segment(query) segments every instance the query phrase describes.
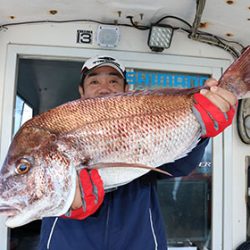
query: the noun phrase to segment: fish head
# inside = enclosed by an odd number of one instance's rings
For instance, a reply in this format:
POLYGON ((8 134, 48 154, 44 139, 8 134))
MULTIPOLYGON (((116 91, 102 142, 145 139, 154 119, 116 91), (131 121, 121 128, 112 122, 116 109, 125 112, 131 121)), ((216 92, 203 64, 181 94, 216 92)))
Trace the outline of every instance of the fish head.
POLYGON ((75 168, 71 165, 70 161, 59 149, 57 136, 45 130, 31 127, 26 127, 18 131, 11 144, 7 156, 0 171, 0 215, 4 215, 8 216, 5 224, 9 227, 16 227, 26 224, 31 221, 45 217, 52 216, 58 216, 67 212, 73 200, 75 191, 76 181, 76 173, 75 168))

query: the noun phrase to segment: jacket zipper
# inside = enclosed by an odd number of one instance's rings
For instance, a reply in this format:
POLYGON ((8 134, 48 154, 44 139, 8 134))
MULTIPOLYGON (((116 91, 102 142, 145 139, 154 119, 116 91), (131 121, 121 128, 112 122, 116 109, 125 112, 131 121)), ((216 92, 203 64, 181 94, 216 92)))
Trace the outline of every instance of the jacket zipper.
POLYGON ((151 228, 152 234, 154 240, 155 246, 155 250, 159 249, 158 248, 158 244, 156 236, 153 222, 151 208, 149 208, 149 215, 151 228))
POLYGON ((53 223, 49 236, 47 243, 47 250, 51 249, 50 248, 50 245, 51 241, 55 228, 56 224, 58 220, 58 217, 56 217, 53 223))

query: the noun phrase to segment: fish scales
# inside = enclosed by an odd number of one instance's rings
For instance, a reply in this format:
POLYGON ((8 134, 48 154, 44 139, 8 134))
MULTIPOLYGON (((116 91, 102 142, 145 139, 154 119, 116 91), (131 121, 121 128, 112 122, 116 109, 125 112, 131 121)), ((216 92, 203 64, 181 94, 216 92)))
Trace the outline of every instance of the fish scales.
MULTIPOLYGON (((76 183, 76 168, 86 165, 92 168, 98 168, 106 190, 127 183, 149 171, 148 169, 142 169, 138 166, 146 165, 155 168, 161 164, 173 161, 187 154, 199 141, 201 130, 199 123, 192 111, 193 101, 193 94, 201 89, 182 90, 178 89, 161 89, 163 90, 138 91, 91 99, 82 99, 65 104, 35 117, 25 123, 14 137, 0 173, 0 213, 9 216, 5 224, 10 227, 16 227, 47 216, 58 216, 64 214, 70 207, 74 198, 76 183)), ((250 90, 250 48, 247 48, 240 58, 233 63, 223 75, 219 81, 220 86, 240 97, 250 90)))
MULTIPOLYGON (((186 153, 180 145, 184 147, 197 143, 197 135, 200 131, 200 127, 191 111, 192 104, 192 100, 191 96, 186 98, 179 96, 167 96, 137 96, 131 100, 125 96, 119 100, 119 106, 115 108, 112 97, 109 105, 99 111, 105 113, 99 118, 94 117, 95 122, 88 122, 81 127, 70 131, 69 133, 59 135, 58 140, 62 142, 62 151, 68 151, 72 144, 75 147, 74 164, 78 166, 80 158, 83 162, 85 156, 90 166, 97 163, 121 162, 132 163, 139 163, 155 167, 175 160, 181 157, 186 153), (115 118, 108 112, 110 105, 114 112, 122 113, 125 106, 125 115, 115 118)), ((121 169, 114 168, 112 169, 99 169, 100 173, 104 180, 105 189, 118 184, 114 181, 119 177, 121 183, 128 182, 131 178, 130 171, 133 176, 136 170, 140 176, 147 170, 124 168, 121 172, 121 169), (106 174, 108 172, 112 173, 112 179, 106 174)), ((92 116, 96 113, 91 111, 92 116)))

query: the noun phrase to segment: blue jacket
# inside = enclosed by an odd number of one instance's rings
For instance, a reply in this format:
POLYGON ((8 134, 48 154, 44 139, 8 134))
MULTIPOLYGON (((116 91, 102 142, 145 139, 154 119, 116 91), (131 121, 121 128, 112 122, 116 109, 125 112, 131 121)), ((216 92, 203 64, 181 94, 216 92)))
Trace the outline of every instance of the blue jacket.
MULTIPOLYGON (((150 173, 126 185, 120 187, 116 190, 106 194, 104 201, 100 209, 93 215, 83 220, 74 220, 55 217, 44 218, 42 224, 39 250, 167 250, 166 233, 159 205, 156 187, 157 179, 164 177, 154 172, 150 173)), ((202 140, 195 149, 185 157, 174 162, 161 166, 161 168, 169 172, 175 177, 187 175, 198 165, 202 158, 208 140, 202 140)))

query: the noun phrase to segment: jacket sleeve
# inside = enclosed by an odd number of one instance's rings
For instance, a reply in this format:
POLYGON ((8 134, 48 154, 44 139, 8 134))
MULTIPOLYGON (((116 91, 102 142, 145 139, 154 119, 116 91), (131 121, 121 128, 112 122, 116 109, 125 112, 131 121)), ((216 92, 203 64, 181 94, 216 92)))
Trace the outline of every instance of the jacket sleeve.
MULTIPOLYGON (((185 176, 191 173, 198 165, 202 159, 205 149, 209 141, 209 139, 205 138, 207 139, 201 139, 201 140, 195 148, 186 156, 180 159, 179 159, 172 163, 168 163, 160 166, 159 168, 160 168, 168 172, 174 176, 172 177, 176 177, 185 176)), ((158 174, 157 178, 161 179, 166 178, 172 178, 162 174, 158 174)))

